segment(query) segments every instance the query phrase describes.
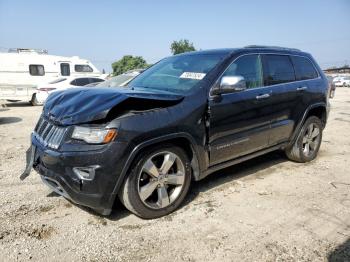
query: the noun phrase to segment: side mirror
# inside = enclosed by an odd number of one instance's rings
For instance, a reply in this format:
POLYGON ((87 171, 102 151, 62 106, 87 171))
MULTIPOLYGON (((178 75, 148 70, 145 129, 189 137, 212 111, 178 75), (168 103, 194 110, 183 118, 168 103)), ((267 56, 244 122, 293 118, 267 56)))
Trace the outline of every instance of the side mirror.
POLYGON ((225 76, 221 78, 220 84, 218 88, 214 88, 212 91, 212 95, 216 95, 230 93, 241 91, 246 89, 246 83, 244 77, 240 76, 225 76))

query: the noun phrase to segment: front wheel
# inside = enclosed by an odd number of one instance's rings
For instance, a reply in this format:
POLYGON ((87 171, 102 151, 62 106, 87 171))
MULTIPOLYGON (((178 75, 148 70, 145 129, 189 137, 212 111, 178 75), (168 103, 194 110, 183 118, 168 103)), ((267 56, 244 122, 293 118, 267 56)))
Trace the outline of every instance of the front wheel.
POLYGON ((150 219, 160 217, 168 214, 174 211, 182 202, 188 192, 191 180, 191 169, 189 160, 184 150, 175 146, 170 145, 163 146, 148 150, 141 154, 134 162, 135 165, 128 175, 119 193, 119 197, 124 206, 139 217, 150 219))
POLYGON ((294 161, 303 163, 304 162, 308 162, 316 158, 318 152, 321 144, 322 136, 322 123, 320 119, 316 116, 312 116, 307 119, 303 125, 299 135, 297 139, 293 145, 285 150, 286 154, 288 158, 294 161))
POLYGON ((32 96, 32 98, 30 102, 32 106, 37 106, 42 105, 44 104, 38 101, 40 100, 38 100, 35 92, 32 96))

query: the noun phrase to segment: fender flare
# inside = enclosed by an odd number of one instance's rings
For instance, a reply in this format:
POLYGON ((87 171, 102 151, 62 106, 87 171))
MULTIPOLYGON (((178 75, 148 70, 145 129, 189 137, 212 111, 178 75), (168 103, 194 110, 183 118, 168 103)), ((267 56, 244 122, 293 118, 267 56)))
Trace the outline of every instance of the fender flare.
POLYGON ((199 162, 199 153, 195 146, 193 146, 197 144, 194 139, 190 134, 183 132, 173 133, 158 137, 147 140, 139 144, 132 150, 127 159, 123 167, 116 184, 115 185, 109 200, 112 206, 123 182, 132 163, 139 152, 146 147, 157 144, 161 142, 167 141, 173 139, 180 138, 184 138, 190 141, 190 146, 193 152, 194 157, 193 158, 191 164, 198 168, 198 174, 193 174, 196 181, 199 176, 201 169, 199 162))
POLYGON ((294 143, 298 138, 299 137, 302 126, 305 121, 307 117, 309 112, 313 109, 319 107, 323 107, 326 113, 327 114, 328 114, 327 110, 327 106, 326 103, 322 102, 321 102, 310 105, 307 109, 306 109, 301 120, 297 125, 293 133, 292 137, 288 146, 292 146, 294 143))

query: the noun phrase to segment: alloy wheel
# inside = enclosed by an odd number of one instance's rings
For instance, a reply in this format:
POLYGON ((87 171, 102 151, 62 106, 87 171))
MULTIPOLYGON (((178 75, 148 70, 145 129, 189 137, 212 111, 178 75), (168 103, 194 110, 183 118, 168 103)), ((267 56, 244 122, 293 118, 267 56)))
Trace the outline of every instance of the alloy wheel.
POLYGON ((151 156, 144 163, 138 177, 138 193, 141 200, 145 205, 153 209, 161 209, 167 207, 179 197, 185 181, 185 167, 181 159, 174 152, 164 151, 151 156))
POLYGON ((320 130, 318 126, 313 123, 309 123, 311 124, 308 126, 304 135, 302 143, 303 147, 303 153, 305 156, 309 156, 313 154, 317 149, 320 142, 320 130))

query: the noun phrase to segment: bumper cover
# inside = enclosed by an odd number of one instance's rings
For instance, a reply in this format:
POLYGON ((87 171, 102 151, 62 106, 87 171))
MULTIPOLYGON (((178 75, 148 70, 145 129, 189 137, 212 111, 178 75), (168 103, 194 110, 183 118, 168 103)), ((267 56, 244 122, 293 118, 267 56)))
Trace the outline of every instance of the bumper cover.
POLYGON ((36 150, 30 150, 28 155, 27 162, 29 168, 33 167, 40 175, 44 183, 57 193, 77 204, 89 207, 104 215, 110 214, 118 190, 117 186, 121 184, 122 178, 120 174, 124 163, 125 163, 124 155, 126 144, 124 143, 116 142, 106 145, 100 150, 86 151, 60 152, 43 147, 36 138, 32 135, 32 147, 36 150), (100 167, 96 171, 95 176, 93 180, 84 180, 78 177, 73 170, 74 167, 87 167, 93 165, 97 165, 100 167))

